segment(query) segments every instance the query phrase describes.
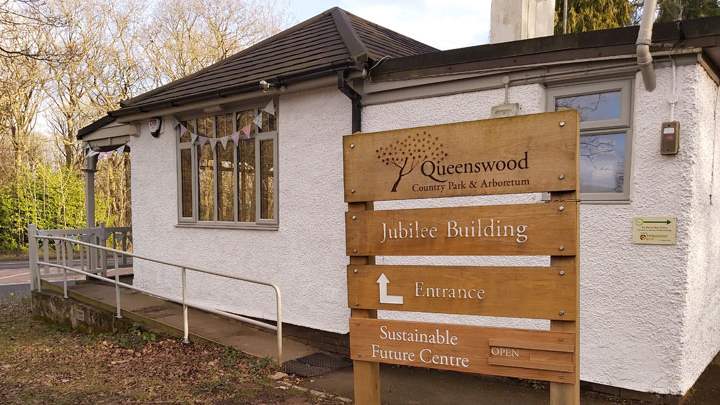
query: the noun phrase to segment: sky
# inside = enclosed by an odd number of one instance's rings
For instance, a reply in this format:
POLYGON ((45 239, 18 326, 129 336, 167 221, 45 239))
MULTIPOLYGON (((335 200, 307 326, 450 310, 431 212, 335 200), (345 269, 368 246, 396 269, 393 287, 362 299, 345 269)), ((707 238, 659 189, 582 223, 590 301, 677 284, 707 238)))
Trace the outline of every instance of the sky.
POLYGON ((435 47, 444 50, 488 43, 490 20, 490 0, 344 0, 288 0, 294 22, 300 22, 335 6, 342 8, 358 16, 435 47))

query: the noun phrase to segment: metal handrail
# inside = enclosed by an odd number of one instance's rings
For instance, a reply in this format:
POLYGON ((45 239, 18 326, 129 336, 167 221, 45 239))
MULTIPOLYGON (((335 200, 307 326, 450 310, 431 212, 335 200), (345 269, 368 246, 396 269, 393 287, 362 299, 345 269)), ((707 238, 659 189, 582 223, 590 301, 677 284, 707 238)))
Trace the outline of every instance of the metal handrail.
MULTIPOLYGON (((191 307, 222 316, 248 323, 277 332, 277 357, 278 365, 282 364, 282 306, 281 291, 277 285, 270 283, 236 276, 224 273, 196 268, 166 261, 150 258, 140 255, 63 237, 39 235, 35 234, 30 237, 50 241, 54 241, 59 245, 58 241, 62 241, 64 246, 57 255, 58 261, 62 261, 62 264, 39 260, 35 257, 35 265, 30 267, 35 273, 38 291, 40 289, 41 273, 36 265, 41 265, 63 269, 64 276, 63 281, 64 298, 68 298, 67 291, 67 270, 103 281, 114 283, 116 291, 116 318, 122 318, 119 291, 120 286, 183 305, 183 312, 184 342, 189 343, 189 325, 187 309, 191 307), (276 300, 276 325, 272 325, 239 315, 212 308, 199 304, 188 302, 186 298, 186 274, 187 270, 270 287, 274 289, 276 300), (182 288, 182 296, 179 300, 168 296, 164 296, 130 284, 120 282, 118 273, 114 274, 114 279, 74 268, 67 265, 67 259, 68 249, 72 249, 72 244, 84 246, 88 249, 98 249, 114 254, 115 270, 118 270, 118 254, 169 266, 181 268, 182 288)), ((83 257, 80 251, 81 267, 83 266, 83 257)))

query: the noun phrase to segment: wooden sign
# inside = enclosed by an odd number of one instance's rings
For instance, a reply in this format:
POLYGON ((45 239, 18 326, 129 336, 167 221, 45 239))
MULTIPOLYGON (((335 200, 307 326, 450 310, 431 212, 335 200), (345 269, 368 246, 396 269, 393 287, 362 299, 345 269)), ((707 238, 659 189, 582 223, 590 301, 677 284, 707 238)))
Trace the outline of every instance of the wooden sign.
POLYGON ((576 205, 562 202, 514 205, 371 211, 356 213, 348 213, 346 219, 346 247, 348 256, 382 255, 387 256, 434 255, 544 255, 571 256, 576 254, 576 244, 577 210, 576 205))
POLYGON ((422 367, 500 376, 506 376, 556 382, 567 383, 574 380, 576 371, 574 362, 575 334, 571 333, 471 326, 370 319, 350 319, 350 337, 351 359, 356 360, 422 367))
POLYGON ((388 131, 356 134, 344 137, 344 149, 345 201, 351 202, 497 194, 542 192, 575 190, 577 177, 576 166, 578 121, 576 111, 558 112, 388 131))
POLYGON ((433 266, 349 265, 347 274, 348 290, 348 303, 351 308, 478 315, 502 317, 571 320, 576 318, 575 269, 567 266, 547 267, 481 267, 433 266))
POLYGON ((579 118, 575 110, 552 113, 351 135, 344 137, 345 198, 348 203, 346 229, 348 304, 351 309, 350 338, 356 404, 380 405, 380 363, 384 363, 549 381, 551 405, 579 405, 579 307, 578 232, 579 118), (373 201, 538 192, 550 192, 550 202, 531 204, 389 210, 374 211, 373 201), (543 331, 398 321, 377 319, 378 310, 440 313, 550 320, 550 331, 543 331), (375 265, 375 256, 550 256, 548 267, 499 267, 375 265))

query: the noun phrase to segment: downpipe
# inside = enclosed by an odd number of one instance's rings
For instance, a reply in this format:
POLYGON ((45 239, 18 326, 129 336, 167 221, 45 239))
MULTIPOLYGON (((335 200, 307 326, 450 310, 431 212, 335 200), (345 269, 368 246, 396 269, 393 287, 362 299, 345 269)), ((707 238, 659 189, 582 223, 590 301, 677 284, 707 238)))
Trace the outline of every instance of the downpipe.
POLYGON ((339 71, 337 74, 337 87, 342 93, 350 99, 351 103, 351 109, 352 122, 351 127, 353 133, 361 131, 362 125, 362 102, 361 95, 350 86, 347 81, 351 79, 350 71, 339 71))
POLYGON ((644 85, 647 91, 652 92, 656 87, 656 76, 653 65, 653 60, 650 48, 652 41, 652 33, 657 3, 657 0, 644 0, 643 9, 643 14, 640 25, 636 44, 637 62, 640 69, 644 85))

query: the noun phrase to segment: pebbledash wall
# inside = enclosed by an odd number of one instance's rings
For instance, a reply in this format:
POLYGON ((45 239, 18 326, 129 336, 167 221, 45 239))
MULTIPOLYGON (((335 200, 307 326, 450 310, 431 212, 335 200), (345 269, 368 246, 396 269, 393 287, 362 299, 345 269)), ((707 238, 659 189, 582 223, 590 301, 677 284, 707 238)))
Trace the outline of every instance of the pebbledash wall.
MULTIPOLYGON (((674 394, 685 394, 720 348, 720 241, 712 233, 720 227, 719 195, 711 206, 710 193, 719 187, 717 146, 717 86, 699 64, 677 67, 678 101, 675 117, 682 123, 681 152, 676 156, 659 155, 659 132, 661 123, 668 120, 672 69, 666 67, 657 69, 658 89, 647 94, 639 77, 634 82, 631 187, 629 203, 581 205, 581 380, 641 391, 674 394), (678 220, 678 244, 671 246, 632 245, 630 228, 633 216, 674 215, 678 220)), ((155 140, 144 127, 140 136, 131 140, 134 246, 137 253, 278 283, 283 291, 285 322, 338 333, 348 332, 345 268, 344 215, 341 137, 350 132, 350 103, 333 87, 298 94, 284 95, 279 98, 279 231, 203 229, 177 227, 177 192, 175 135, 167 132, 155 140)), ((504 102, 505 92, 500 89, 366 106, 363 110, 363 130, 367 132, 489 118, 491 107, 504 102)), ((245 314, 274 320, 273 294, 269 291, 212 277, 189 274, 190 300, 245 314)), ((380 317, 548 329, 547 321, 382 312, 380 317)), ((541 201, 540 194, 377 203, 375 209, 541 201)), ((136 285, 160 292, 179 295, 179 271, 138 262, 135 266, 136 285)), ((378 263, 477 264, 548 265, 548 258, 383 258, 378 263)), ((508 101, 520 103, 522 115, 546 111, 545 87, 539 84, 510 87, 508 101)), ((174 120, 167 116, 165 128, 172 128, 174 120)))

